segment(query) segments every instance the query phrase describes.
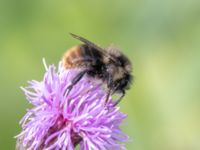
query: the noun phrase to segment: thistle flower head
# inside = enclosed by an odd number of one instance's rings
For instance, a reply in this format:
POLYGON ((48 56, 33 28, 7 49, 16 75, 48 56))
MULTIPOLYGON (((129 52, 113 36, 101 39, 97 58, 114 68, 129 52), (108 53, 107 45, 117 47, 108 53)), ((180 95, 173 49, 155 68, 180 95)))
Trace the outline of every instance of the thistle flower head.
POLYGON ((65 94, 68 86, 70 85, 73 78, 79 70, 67 70, 63 68, 61 62, 57 71, 55 65, 46 66, 45 64, 46 72, 42 81, 29 81, 29 86, 25 88, 22 88, 28 101, 33 105, 32 109, 27 110, 27 112, 20 122, 22 126, 22 131, 17 137, 17 149, 38 150, 42 149, 49 150, 74 150, 76 145, 80 144, 80 150, 90 150, 125 149, 124 145, 119 143, 127 140, 127 136, 123 134, 119 127, 122 121, 127 116, 119 111, 119 107, 114 107, 111 96, 105 106, 106 91, 102 87, 102 82, 95 79, 93 80, 85 75, 76 85, 75 84, 67 97, 65 94))

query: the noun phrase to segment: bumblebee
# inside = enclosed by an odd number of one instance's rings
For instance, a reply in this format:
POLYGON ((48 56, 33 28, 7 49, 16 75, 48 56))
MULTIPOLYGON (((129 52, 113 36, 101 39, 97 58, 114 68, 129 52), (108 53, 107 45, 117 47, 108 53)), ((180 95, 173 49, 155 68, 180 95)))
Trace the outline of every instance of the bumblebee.
POLYGON ((119 103, 124 96, 127 89, 129 89, 132 78, 131 71, 132 73, 132 67, 131 63, 127 57, 119 50, 115 48, 110 47, 104 49, 84 38, 71 33, 70 33, 72 37, 77 39, 84 43, 83 44, 75 46, 66 51, 62 58, 64 69, 78 68, 82 70, 73 78, 71 85, 67 88, 67 93, 68 95, 70 91, 77 82, 85 75, 87 75, 92 78, 97 78, 102 80, 106 85, 108 89, 108 92, 107 97, 105 102, 107 102, 110 95, 117 93, 121 95, 114 105, 115 106, 119 103))

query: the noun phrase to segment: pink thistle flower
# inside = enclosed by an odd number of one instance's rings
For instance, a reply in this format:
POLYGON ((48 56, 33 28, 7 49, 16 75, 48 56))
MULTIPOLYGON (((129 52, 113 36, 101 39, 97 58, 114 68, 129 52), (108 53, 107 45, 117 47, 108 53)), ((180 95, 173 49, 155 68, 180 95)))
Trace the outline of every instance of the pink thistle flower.
POLYGON ((36 150, 74 150, 77 145, 80 144, 80 150, 92 150, 125 149, 124 145, 119 143, 127 141, 128 137, 122 133, 119 127, 126 115, 120 112, 119 111, 119 107, 113 107, 113 102, 111 96, 105 107, 106 92, 102 87, 101 81, 96 80, 91 80, 91 78, 84 76, 72 89, 68 96, 64 94, 67 88, 70 84, 73 77, 77 74, 79 70, 65 70, 60 62, 57 72, 55 66, 51 64, 48 68, 45 63, 46 72, 43 81, 29 81, 29 86, 21 89, 25 92, 27 100, 33 105, 32 109, 27 110, 27 112, 20 122, 22 126, 22 131, 17 137, 17 149, 36 150))

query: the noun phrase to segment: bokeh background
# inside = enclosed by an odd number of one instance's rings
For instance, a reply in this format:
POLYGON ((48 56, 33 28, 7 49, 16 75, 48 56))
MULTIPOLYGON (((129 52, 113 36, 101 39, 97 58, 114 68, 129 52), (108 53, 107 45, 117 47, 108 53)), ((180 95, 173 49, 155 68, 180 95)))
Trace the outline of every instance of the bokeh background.
POLYGON ((200 150, 200 0, 98 0, 100 1, 88 0, 81 1, 76 0, 0 0, 0 150, 11 150, 15 148, 15 140, 13 137, 21 131, 18 122, 25 113, 27 108, 30 107, 19 87, 27 85, 26 81, 32 79, 41 80, 44 73, 44 69, 41 58, 45 57, 48 64, 57 64, 65 50, 79 42, 68 35, 69 31, 83 36, 105 47, 112 43, 119 47, 133 61, 135 81, 131 89, 120 104, 121 110, 129 115, 121 129, 130 136, 131 140, 126 144, 127 150, 200 150))

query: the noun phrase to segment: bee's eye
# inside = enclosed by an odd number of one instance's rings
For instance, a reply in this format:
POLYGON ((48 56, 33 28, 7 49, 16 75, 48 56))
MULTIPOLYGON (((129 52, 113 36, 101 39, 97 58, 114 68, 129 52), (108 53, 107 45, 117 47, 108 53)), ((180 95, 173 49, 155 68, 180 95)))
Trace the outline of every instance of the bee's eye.
POLYGON ((121 66, 122 66, 122 64, 119 60, 118 62, 118 65, 121 66))
POLYGON ((119 57, 118 57, 116 62, 118 63, 116 64, 123 67, 125 64, 126 60, 121 56, 119 57))
POLYGON ((122 66, 122 64, 118 59, 115 63, 116 66, 122 66))

